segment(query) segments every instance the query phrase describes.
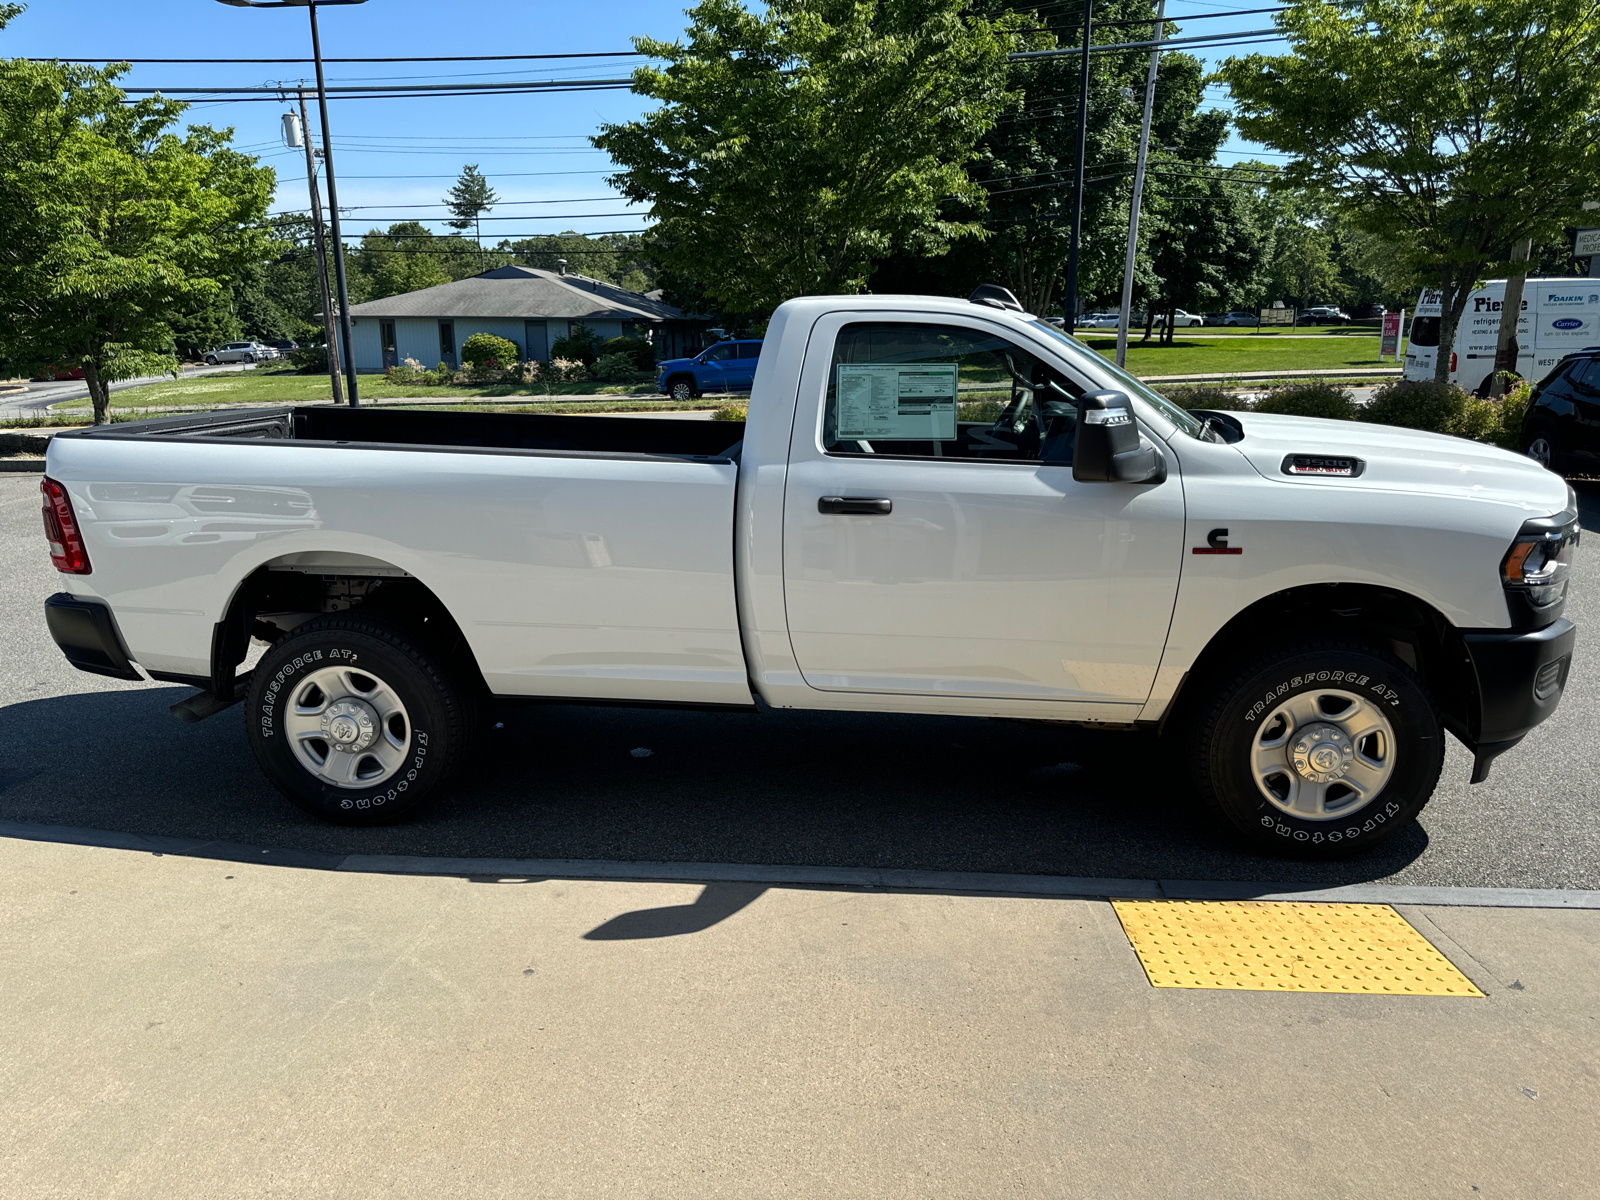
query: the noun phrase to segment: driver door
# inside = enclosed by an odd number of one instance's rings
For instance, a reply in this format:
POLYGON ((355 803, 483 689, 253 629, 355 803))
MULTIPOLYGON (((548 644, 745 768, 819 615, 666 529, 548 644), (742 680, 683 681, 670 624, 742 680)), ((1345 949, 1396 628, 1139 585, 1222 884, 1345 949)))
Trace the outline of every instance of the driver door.
POLYGON ((1160 484, 1079 483, 1071 477, 1074 401, 1088 386, 977 318, 966 321, 896 314, 892 321, 865 320, 860 313, 824 316, 813 332, 800 386, 819 420, 794 427, 784 509, 784 587, 792 647, 807 685, 825 691, 1053 701, 1061 715, 1097 715, 1142 704, 1149 694, 1169 626, 1181 562, 1184 506, 1175 460, 1168 454, 1169 477, 1160 484))

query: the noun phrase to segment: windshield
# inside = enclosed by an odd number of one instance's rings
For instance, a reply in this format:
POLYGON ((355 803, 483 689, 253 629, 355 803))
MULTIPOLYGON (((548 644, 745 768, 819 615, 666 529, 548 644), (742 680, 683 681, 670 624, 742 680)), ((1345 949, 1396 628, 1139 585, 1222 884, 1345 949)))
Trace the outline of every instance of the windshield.
POLYGON ((1063 331, 1043 321, 1035 320, 1032 326, 1046 332, 1068 349, 1069 356, 1084 362, 1090 362, 1114 375, 1128 392, 1146 401, 1174 425, 1191 436, 1199 437, 1202 426, 1201 422, 1180 407, 1151 389, 1129 373, 1085 347, 1063 331))

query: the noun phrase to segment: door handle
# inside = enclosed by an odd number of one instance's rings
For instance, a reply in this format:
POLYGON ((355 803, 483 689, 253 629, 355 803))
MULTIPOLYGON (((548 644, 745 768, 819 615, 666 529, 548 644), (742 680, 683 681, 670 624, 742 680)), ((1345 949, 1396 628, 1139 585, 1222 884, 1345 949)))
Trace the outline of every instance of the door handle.
POLYGON ((818 499, 818 512, 828 514, 878 515, 892 513, 892 501, 886 498, 825 496, 818 499))

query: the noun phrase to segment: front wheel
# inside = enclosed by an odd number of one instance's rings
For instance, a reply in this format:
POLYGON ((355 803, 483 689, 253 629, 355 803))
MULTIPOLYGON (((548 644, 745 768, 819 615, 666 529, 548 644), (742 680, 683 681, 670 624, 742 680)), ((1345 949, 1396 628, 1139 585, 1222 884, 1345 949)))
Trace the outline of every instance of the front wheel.
POLYGON ((1373 646, 1328 641, 1309 642, 1268 653, 1224 683, 1195 724, 1190 753, 1197 785, 1214 810, 1255 847, 1300 858, 1333 858, 1361 851, 1390 838, 1417 818, 1437 784, 1443 762, 1443 731, 1437 708, 1414 672, 1373 646))
POLYGON ((207 355, 204 360, 207 365, 218 365, 218 359, 213 355, 207 355))
POLYGON ((253 671, 245 705, 246 733, 260 768, 287 799, 312 815, 340 824, 371 825, 393 822, 415 811, 438 794, 463 750, 469 731, 468 695, 430 652, 399 627, 371 617, 343 614, 315 619, 271 646, 253 671))
POLYGON ((687 380, 680 379, 671 384, 669 393, 672 400, 680 402, 689 402, 698 398, 698 394, 692 382, 687 380))
POLYGON ((1549 470, 1559 473, 1563 464, 1563 457, 1554 432, 1547 427, 1535 427, 1524 436, 1523 453, 1535 462, 1549 470))

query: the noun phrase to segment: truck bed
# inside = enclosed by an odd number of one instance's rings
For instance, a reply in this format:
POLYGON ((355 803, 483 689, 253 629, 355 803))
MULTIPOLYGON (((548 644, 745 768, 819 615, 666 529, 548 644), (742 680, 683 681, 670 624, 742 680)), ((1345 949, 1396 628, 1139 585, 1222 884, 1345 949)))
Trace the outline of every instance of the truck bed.
POLYGON ((82 525, 94 573, 75 578, 75 593, 108 601, 133 660, 167 678, 213 676, 213 633, 245 581, 284 572, 342 579, 412 579, 456 620, 492 691, 501 695, 739 704, 751 702, 733 595, 733 513, 744 424, 636 418, 427 411, 321 406, 186 415, 66 432, 52 439, 47 470, 69 491, 82 525))
POLYGON ((735 458, 745 429, 742 422, 696 422, 645 417, 578 416, 519 413, 440 412, 326 405, 322 406, 192 414, 98 427, 59 436, 103 438, 151 438, 288 440, 358 448, 410 448, 472 452, 637 455, 724 460, 735 458))

